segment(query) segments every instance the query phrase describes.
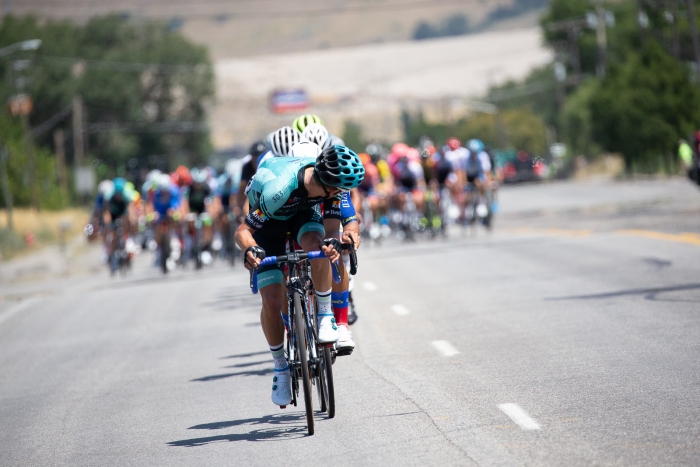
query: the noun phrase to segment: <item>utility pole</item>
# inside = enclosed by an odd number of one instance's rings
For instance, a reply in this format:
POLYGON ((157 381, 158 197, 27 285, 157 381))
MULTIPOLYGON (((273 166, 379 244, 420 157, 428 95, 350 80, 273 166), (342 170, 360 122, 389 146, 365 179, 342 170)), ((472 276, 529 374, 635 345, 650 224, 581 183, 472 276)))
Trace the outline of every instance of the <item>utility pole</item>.
POLYGON ((569 44, 569 50, 570 62, 572 66, 574 75, 574 80, 576 85, 580 84, 581 80, 581 71, 580 54, 578 44, 578 39, 580 32, 578 27, 567 28, 567 36, 569 44))
MULTIPOLYGON (((573 73, 572 80, 574 84, 578 85, 581 81, 581 62, 578 41, 580 35, 581 29, 587 25, 587 21, 584 19, 576 19, 572 20, 555 22, 547 25, 547 29, 553 32, 561 32, 565 31, 567 33, 568 49, 568 60, 572 68, 573 73)), ((561 51, 557 50, 558 54, 561 51)))
POLYGON ((6 146, 3 145, 0 151, 0 181, 2 182, 3 190, 3 194, 7 210, 8 228, 13 231, 13 201, 7 173, 6 163, 8 156, 8 152, 6 146))
POLYGON ((33 143, 31 136, 31 131, 29 121, 28 112, 22 112, 20 117, 25 137, 25 143, 28 159, 28 167, 31 198, 32 205, 36 212, 40 210, 38 195, 38 183, 36 175, 37 169, 33 143))
POLYGON ((596 33, 598 49, 598 62, 596 71, 599 78, 603 78, 606 73, 607 38, 606 17, 606 13, 603 7, 602 0, 596 0, 596 17, 597 15, 596 33))
POLYGON ((647 30, 649 26, 649 20, 648 16, 644 10, 642 4, 642 0, 637 0, 637 21, 641 31, 641 43, 643 47, 646 43, 647 39, 647 30))
POLYGON ((678 2, 674 1, 668 2, 664 2, 668 9, 665 10, 664 15, 667 21, 671 24, 672 28, 670 43, 671 55, 678 60, 680 57, 680 34, 678 22, 679 17, 678 2))
POLYGON ((692 41, 693 46, 696 69, 696 78, 699 84, 700 82, 700 43, 698 37, 698 33, 697 24, 694 6, 694 0, 686 0, 689 20, 690 30, 692 41))
POLYGON ((83 101, 81 95, 76 95, 73 100, 73 132, 74 154, 74 164, 77 169, 83 165, 84 153, 84 142, 83 137, 84 133, 83 128, 83 101))
POLYGON ((68 189, 66 169, 65 147, 64 140, 64 134, 63 130, 59 128, 53 132, 56 157, 57 169, 60 186, 63 193, 66 194, 68 189))

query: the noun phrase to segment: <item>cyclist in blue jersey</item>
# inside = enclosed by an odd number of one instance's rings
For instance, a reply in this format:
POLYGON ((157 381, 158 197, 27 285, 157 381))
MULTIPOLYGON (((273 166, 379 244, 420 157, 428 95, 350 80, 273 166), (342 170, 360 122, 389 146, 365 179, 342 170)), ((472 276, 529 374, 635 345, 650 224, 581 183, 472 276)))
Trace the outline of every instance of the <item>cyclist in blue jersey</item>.
MULTIPOLYGON (((360 233, 358 217, 351 199, 351 194, 358 189, 356 188, 348 192, 344 192, 341 197, 323 200, 323 223, 327 238, 339 239, 344 243, 353 245, 357 249, 360 243, 360 233)), ((342 254, 344 267, 339 267, 341 282, 332 284, 332 304, 334 316, 338 329, 339 337, 336 343, 336 349, 339 355, 348 355, 353 352, 355 345, 352 334, 349 330, 350 278, 347 273, 349 269, 349 254, 342 254)), ((322 151, 321 147, 328 147, 329 133, 323 126, 314 122, 305 128, 303 135, 306 140, 293 145, 288 153, 293 157, 317 157, 322 151), (307 137, 309 130, 313 130, 317 134, 312 139, 307 137)), ((289 323, 285 322, 285 326, 289 329, 289 323)))
MULTIPOLYGON (((359 191, 356 187, 349 193, 344 193, 342 200, 326 203, 324 210, 324 226, 326 230, 326 236, 330 238, 340 238, 341 222, 344 243, 353 243, 355 248, 359 247, 360 239, 360 221, 354 205, 361 201, 359 191)), ((348 306, 353 304, 350 292, 352 278, 347 275, 349 268, 349 258, 348 254, 343 254, 343 260, 346 270, 341 272, 342 279, 340 284, 333 284, 333 306, 335 318, 339 327, 339 338, 336 345, 339 355, 346 355, 351 353, 355 346, 352 334, 349 330, 349 325, 357 319, 353 305, 351 314, 348 306)), ((330 134, 319 117, 314 115, 303 115, 293 122, 292 127, 302 132, 302 141, 307 141, 317 145, 321 150, 333 145, 346 145, 339 137, 330 134)))
POLYGON ((152 203, 153 209, 158 215, 158 223, 162 228, 156 229, 156 243, 162 252, 162 239, 164 231, 171 228, 173 220, 177 220, 179 216, 178 211, 182 203, 181 192, 180 188, 171 181, 169 176, 163 174, 153 187, 152 198, 152 203))
MULTIPOLYGON (((257 268, 265 255, 284 255, 288 231, 305 251, 322 250, 331 261, 337 262, 340 256, 331 242, 324 242, 325 233, 320 202, 333 198, 359 185, 364 177, 364 169, 358 156, 351 150, 343 146, 333 146, 326 149, 316 158, 276 157, 263 163, 247 187, 247 196, 251 207, 248 214, 236 233, 236 241, 245 253, 245 265, 247 269, 257 268)), ((266 266, 258 269, 258 282, 262 299, 261 324, 275 363, 275 373, 272 390, 272 402, 283 407, 291 402, 290 371, 284 355, 284 323, 279 311, 286 309, 284 274, 279 266, 266 266)), ((331 273, 328 261, 322 259, 310 261, 318 301, 319 343, 335 343, 339 336, 331 305, 331 273)))

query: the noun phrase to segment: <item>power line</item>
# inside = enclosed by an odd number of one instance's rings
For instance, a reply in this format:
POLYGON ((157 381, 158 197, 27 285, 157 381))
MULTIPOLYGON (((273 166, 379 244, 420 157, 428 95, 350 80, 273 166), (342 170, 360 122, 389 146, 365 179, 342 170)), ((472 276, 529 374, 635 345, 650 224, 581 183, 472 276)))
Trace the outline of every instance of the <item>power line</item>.
POLYGON ((204 72, 208 65, 201 63, 190 65, 178 65, 158 63, 123 62, 99 60, 88 60, 79 58, 55 56, 43 55, 36 56, 41 62, 53 65, 71 67, 78 63, 84 64, 88 68, 112 71, 135 72, 139 72, 147 70, 160 74, 172 74, 195 71, 204 72))
POLYGON ((106 123, 108 122, 96 123, 87 125, 86 132, 90 134, 113 130, 130 133, 200 133, 209 131, 209 127, 206 123, 196 122, 173 121, 173 122, 137 123, 106 123))

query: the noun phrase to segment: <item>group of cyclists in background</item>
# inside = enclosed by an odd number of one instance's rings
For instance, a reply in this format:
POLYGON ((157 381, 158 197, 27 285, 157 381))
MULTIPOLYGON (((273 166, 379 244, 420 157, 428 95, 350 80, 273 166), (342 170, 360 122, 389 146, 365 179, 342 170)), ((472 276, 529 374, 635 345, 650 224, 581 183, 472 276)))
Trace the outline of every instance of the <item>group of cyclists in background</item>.
MULTIPOLYGON (((310 123, 305 134, 292 127, 285 127, 254 143, 243 159, 230 159, 220 174, 211 166, 190 169, 181 165, 170 173, 153 170, 148 172, 139 190, 129 181, 121 177, 100 182, 91 221, 86 231, 91 239, 103 238, 105 242, 104 260, 112 273, 128 270, 131 258, 140 250, 155 251, 155 264, 165 273, 190 264, 196 269, 210 264, 217 258, 227 260, 233 265, 242 258, 242 251, 235 246, 234 233, 249 210, 245 187, 254 176, 258 166, 271 157, 289 152, 295 144, 309 139, 343 143, 341 139, 332 135, 319 123, 310 123)), ((371 143, 358 155, 366 171, 366 176, 358 187, 350 191, 349 198, 355 210, 363 237, 378 244, 391 236, 411 242, 421 235, 431 237, 446 235, 448 225, 457 224, 468 227, 478 223, 490 230, 493 216, 498 211, 497 190, 503 179, 503 172, 495 166, 491 153, 479 139, 468 140, 464 146, 458 138, 448 138, 443 145, 436 145, 429 137, 423 137, 415 148, 399 142, 388 148, 379 143, 371 143)))
POLYGON ((144 248, 155 251, 154 264, 166 274, 179 266, 193 265, 196 270, 212 263, 217 256, 234 264, 240 260, 248 270, 255 271, 262 298, 261 323, 276 366, 271 399, 282 408, 292 401, 290 370, 284 350, 284 330, 290 331, 284 286, 287 269, 261 262, 267 256, 279 256, 297 250, 319 250, 334 263, 341 279, 332 284, 328 260, 309 261, 317 309, 317 340, 320 345, 333 345, 334 355, 350 355, 356 345, 349 327, 357 318, 351 293, 353 286, 347 250, 357 250, 363 238, 377 244, 391 236, 410 242, 421 236, 445 236, 448 224, 471 226, 480 223, 490 230, 492 215, 498 210, 497 189, 502 178, 489 152, 478 138, 463 143, 453 136, 440 145, 424 136, 415 148, 400 142, 388 148, 379 143, 368 144, 364 152, 356 153, 339 138, 329 133, 319 116, 304 115, 253 144, 244 158, 229 161, 220 175, 213 167, 178 167, 172 172, 150 171, 139 189, 122 177, 100 182, 91 222, 85 229, 91 239, 104 238, 104 259, 113 274, 128 270, 132 256, 144 248))

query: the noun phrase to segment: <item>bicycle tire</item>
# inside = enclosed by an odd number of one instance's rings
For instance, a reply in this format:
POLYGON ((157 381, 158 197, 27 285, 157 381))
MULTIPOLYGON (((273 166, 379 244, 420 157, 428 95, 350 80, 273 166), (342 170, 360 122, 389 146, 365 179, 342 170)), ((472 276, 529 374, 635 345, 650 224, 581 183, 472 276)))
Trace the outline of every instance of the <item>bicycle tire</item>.
POLYGON ((308 359, 308 351, 306 343, 306 327, 305 318, 303 314, 301 303, 301 298, 298 292, 294 292, 293 298, 295 311, 295 320, 296 328, 295 332, 297 340, 297 347, 299 351, 299 359, 301 368, 302 382, 304 393, 304 399, 307 423, 307 431, 310 436, 314 434, 314 420, 313 401, 312 397, 310 371, 308 359))
POLYGON ((323 350, 322 363, 323 371, 325 376, 324 380, 325 384, 327 399, 327 413, 329 418, 334 418, 336 406, 335 408, 334 386, 332 364, 333 366, 332 353, 330 347, 324 346, 323 350))
POLYGON ((168 274, 167 261, 171 254, 170 249, 170 240, 171 242, 170 235, 166 233, 162 236, 161 243, 160 256, 159 261, 162 273, 168 274))
POLYGON ((316 315, 317 305, 315 295, 306 295, 306 302, 307 315, 311 323, 311 327, 313 342, 308 343, 310 349, 314 348, 316 353, 316 359, 314 369, 314 377, 317 388, 321 412, 328 412, 328 393, 323 363, 323 347, 318 344, 318 336, 316 315))
POLYGON ((325 379, 325 375, 323 371, 322 362, 323 356, 319 360, 321 366, 317 376, 317 384, 318 396, 320 403, 320 412, 328 412, 328 398, 327 387, 325 379))

